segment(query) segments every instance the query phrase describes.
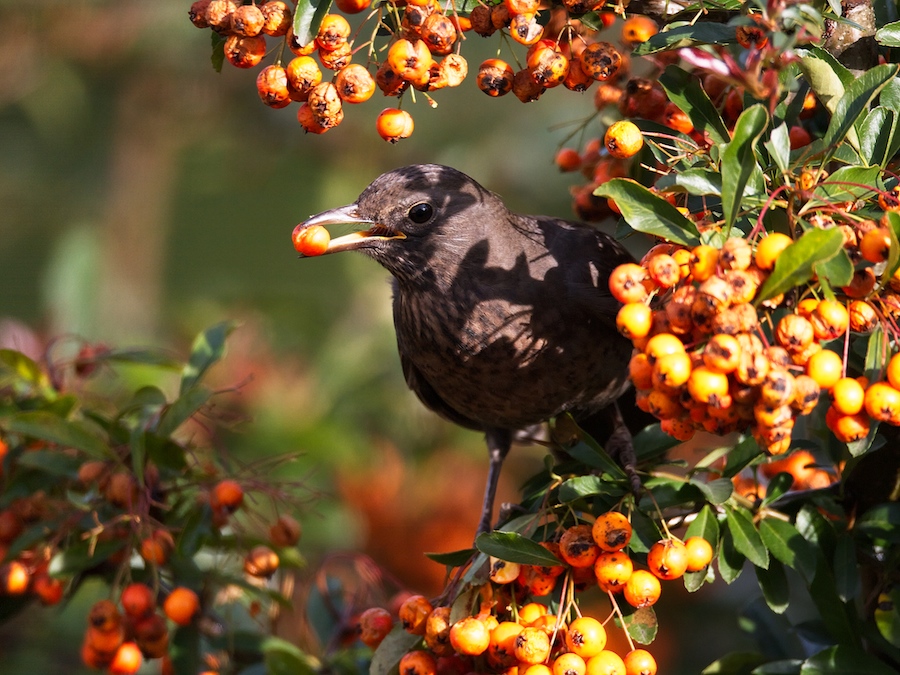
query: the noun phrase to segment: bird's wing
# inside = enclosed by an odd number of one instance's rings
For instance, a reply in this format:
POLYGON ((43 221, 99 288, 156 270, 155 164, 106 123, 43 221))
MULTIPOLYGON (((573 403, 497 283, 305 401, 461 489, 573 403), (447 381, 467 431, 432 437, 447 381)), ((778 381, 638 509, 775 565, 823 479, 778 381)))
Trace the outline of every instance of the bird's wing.
POLYGON ((483 431, 485 427, 461 414, 448 405, 427 380, 421 372, 404 353, 401 348, 400 353, 400 359, 403 372, 407 385, 417 396, 425 406, 451 422, 470 429, 483 431))

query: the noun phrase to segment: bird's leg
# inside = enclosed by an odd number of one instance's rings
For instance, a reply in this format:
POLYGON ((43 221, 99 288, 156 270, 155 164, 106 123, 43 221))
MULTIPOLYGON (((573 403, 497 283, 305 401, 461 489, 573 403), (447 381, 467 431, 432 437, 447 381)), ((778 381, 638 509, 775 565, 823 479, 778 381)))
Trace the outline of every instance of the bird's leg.
POLYGON ((607 409, 613 424, 613 431, 606 444, 605 449, 619 464, 625 472, 629 479, 632 491, 636 496, 641 492, 642 484, 636 470, 637 463, 632 434, 624 421, 617 403, 613 403, 607 409))
POLYGON ((494 499, 503 462, 511 446, 512 435, 509 430, 499 429, 491 429, 486 432, 485 437, 488 449, 490 462, 482 509, 482 514, 476 535, 491 531, 494 499))

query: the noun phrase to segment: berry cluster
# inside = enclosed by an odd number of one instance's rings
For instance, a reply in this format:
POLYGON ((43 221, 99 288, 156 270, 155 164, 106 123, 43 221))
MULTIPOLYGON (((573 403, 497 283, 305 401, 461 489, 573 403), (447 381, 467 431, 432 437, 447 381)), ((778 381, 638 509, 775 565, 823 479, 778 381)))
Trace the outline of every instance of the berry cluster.
POLYGON ((810 414, 816 407, 823 390, 832 398, 824 421, 841 442, 861 441, 869 434, 871 421, 900 425, 900 355, 893 355, 885 369, 885 381, 849 376, 845 345, 850 333, 871 333, 878 325, 892 331, 898 303, 892 290, 878 291, 876 266, 886 261, 892 237, 886 220, 880 225, 866 218, 840 226, 849 258, 865 261, 848 285, 840 289, 846 299, 807 297, 798 298, 792 312, 772 311, 785 303, 783 293, 759 303, 756 296, 782 254, 795 242, 790 236, 775 232, 752 241, 741 237, 728 238, 719 248, 704 243, 691 249, 665 243, 652 248, 638 264, 619 265, 610 277, 610 291, 623 305, 616 318, 619 331, 633 341, 636 351, 630 363, 630 375, 638 391, 638 406, 660 418, 664 431, 685 441, 699 428, 720 435, 750 427, 760 446, 775 455, 788 450, 796 416, 810 414), (836 351, 821 344, 836 340, 836 351))
MULTIPOLYGON (((477 606, 470 612, 443 603, 436 607, 421 595, 411 596, 400 606, 397 619, 405 632, 422 637, 422 643, 399 658, 400 675, 431 675, 435 673, 507 672, 514 667, 523 675, 654 675, 658 669, 654 658, 647 650, 635 647, 631 635, 625 630, 631 649, 623 657, 607 648, 607 626, 611 620, 625 621, 619 597, 634 611, 652 607, 661 597, 661 580, 674 580, 689 572, 704 571, 713 559, 713 548, 707 540, 696 535, 683 542, 670 535, 654 544, 646 555, 643 568, 636 568, 628 547, 633 533, 629 518, 615 510, 597 516, 592 524, 582 523, 565 528, 557 540, 540 542, 542 547, 560 561, 550 566, 521 564, 490 558, 490 583, 479 589, 477 606), (608 594, 612 611, 604 621, 583 614, 575 603, 573 590, 583 590, 592 584, 608 594), (550 596, 559 589, 556 611, 535 599, 550 596)), ((359 617, 359 636, 365 644, 376 649, 394 626, 393 618, 385 608, 370 608, 359 617)))

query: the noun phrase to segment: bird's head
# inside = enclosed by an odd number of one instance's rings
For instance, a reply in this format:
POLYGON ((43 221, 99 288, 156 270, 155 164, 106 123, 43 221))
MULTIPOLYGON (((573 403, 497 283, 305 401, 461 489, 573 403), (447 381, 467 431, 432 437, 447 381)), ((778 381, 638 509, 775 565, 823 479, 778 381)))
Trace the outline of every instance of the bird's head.
POLYGON ((360 226, 361 230, 331 239, 323 254, 352 250, 358 250, 375 259, 399 279, 417 275, 438 255, 443 259, 453 256, 456 250, 462 256, 474 242, 483 237, 483 229, 487 227, 494 209, 506 210, 500 200, 465 174, 449 167, 432 164, 404 166, 383 174, 374 180, 360 195, 354 203, 315 215, 298 225, 296 230, 317 226, 348 224, 360 226))

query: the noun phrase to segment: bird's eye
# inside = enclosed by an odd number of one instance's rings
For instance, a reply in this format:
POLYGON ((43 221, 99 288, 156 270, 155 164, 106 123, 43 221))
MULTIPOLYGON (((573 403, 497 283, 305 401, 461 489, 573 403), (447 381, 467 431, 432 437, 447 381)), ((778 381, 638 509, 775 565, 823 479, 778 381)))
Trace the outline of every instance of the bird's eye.
POLYGON ((413 205, 408 212, 408 216, 414 223, 423 224, 432 218, 434 210, 431 205, 423 202, 413 205))

